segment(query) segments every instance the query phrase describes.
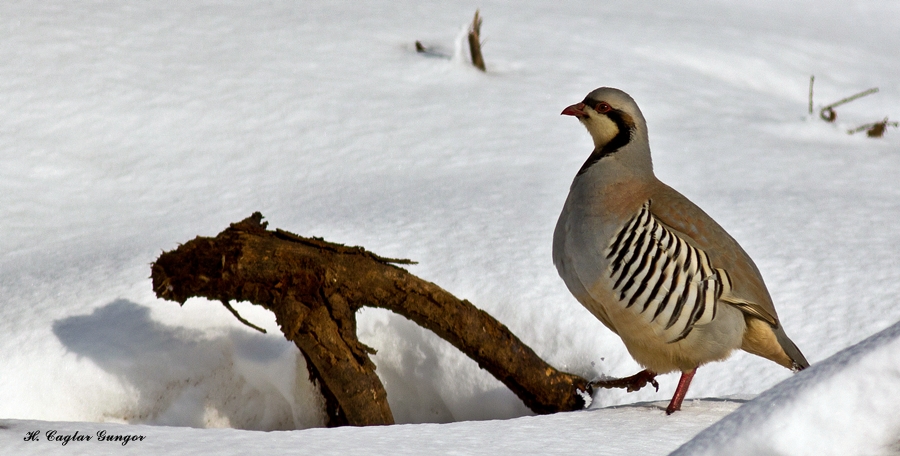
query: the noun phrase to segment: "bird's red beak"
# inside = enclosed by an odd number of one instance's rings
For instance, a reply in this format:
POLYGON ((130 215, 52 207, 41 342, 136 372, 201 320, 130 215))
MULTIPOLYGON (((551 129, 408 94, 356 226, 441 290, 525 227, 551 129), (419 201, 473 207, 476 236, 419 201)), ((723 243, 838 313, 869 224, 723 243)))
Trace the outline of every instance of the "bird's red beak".
POLYGON ((584 110, 585 104, 583 103, 579 103, 566 107, 561 113, 561 115, 569 115, 579 117, 579 118, 588 116, 584 110))

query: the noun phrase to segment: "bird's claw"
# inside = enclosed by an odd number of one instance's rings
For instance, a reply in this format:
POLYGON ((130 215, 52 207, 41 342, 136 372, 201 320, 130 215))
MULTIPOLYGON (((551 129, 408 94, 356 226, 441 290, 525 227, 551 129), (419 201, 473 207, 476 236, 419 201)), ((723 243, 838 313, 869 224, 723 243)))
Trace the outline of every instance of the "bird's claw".
POLYGON ((658 391, 659 385, 655 379, 656 373, 646 370, 631 376, 617 379, 599 380, 592 381, 590 386, 610 389, 615 388, 624 388, 628 392, 634 392, 640 390, 649 383, 658 391))
POLYGON ((650 378, 648 381, 655 389, 655 390, 657 393, 659 389, 659 385, 655 378, 650 378))

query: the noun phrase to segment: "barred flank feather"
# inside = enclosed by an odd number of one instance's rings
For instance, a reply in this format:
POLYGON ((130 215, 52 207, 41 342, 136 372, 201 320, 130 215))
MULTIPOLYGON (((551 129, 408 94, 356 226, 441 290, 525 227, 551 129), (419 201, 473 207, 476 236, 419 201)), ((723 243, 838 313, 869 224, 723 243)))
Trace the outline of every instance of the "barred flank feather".
POLYGON ((673 343, 686 338, 695 326, 707 324, 715 318, 717 301, 725 294, 730 293, 731 281, 726 271, 713 268, 706 253, 694 247, 671 231, 654 217, 650 211, 651 201, 647 201, 636 214, 615 235, 608 249, 607 256, 610 261, 610 276, 613 281, 615 294, 624 307, 641 314, 673 343))

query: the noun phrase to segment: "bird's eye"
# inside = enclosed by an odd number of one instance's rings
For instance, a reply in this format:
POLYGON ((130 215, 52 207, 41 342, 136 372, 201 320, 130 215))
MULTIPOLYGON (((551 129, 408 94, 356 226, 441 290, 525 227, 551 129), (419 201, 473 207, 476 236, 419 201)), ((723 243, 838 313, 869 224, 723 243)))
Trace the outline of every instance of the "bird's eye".
POLYGON ((600 102, 595 105, 595 110, 600 113, 604 113, 608 112, 612 110, 611 106, 608 103, 604 102, 600 102))

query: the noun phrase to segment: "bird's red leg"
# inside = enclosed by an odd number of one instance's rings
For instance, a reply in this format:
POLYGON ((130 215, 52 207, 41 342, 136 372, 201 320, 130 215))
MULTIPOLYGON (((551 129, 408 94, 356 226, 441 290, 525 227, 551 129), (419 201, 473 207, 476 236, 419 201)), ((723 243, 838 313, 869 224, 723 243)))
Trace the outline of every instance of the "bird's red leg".
POLYGON ((690 384, 693 377, 697 369, 695 368, 689 371, 683 372, 680 379, 674 395, 670 403, 666 409, 666 414, 670 415, 676 411, 680 410, 690 384))
POLYGON ((657 374, 648 370, 644 370, 632 376, 620 379, 598 380, 591 382, 591 386, 611 389, 614 388, 624 388, 629 392, 638 391, 649 383, 655 387, 658 392, 659 386, 655 379, 657 374))

